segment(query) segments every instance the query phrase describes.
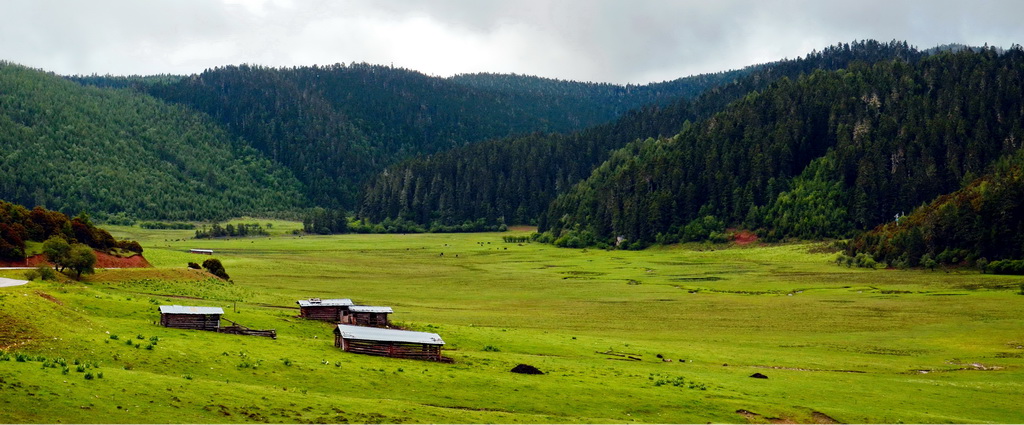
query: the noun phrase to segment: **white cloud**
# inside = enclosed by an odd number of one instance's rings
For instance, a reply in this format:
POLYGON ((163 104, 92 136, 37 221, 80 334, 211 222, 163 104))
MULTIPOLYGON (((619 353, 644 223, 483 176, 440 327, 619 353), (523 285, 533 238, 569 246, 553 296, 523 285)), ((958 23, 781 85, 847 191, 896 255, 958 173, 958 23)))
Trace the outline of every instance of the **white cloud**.
POLYGON ((867 0, 845 3, 797 0, 767 2, 748 0, 695 1, 683 0, 318 0, 97 0, 89 2, 67 0, 1 1, 0 58, 65 74, 82 73, 118 74, 195 73, 211 67, 241 63, 286 66, 356 62, 392 64, 436 75, 477 72, 512 72, 575 80, 643 83, 723 70, 805 54, 811 50, 856 39, 903 40, 923 48, 951 42, 1008 46, 1024 39, 1024 31, 1018 22, 1024 3, 1011 0, 979 0, 970 3, 950 0, 867 0))

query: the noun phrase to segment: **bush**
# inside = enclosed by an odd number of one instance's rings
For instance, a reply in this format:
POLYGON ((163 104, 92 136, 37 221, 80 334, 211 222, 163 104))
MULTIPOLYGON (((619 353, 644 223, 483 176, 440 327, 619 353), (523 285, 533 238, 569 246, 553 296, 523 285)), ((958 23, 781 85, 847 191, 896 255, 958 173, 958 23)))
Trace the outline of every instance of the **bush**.
POLYGON ((57 280, 57 273, 53 269, 46 265, 39 265, 35 270, 38 274, 40 279, 47 281, 53 281, 57 280))
POLYGON ((1024 275, 1024 260, 1000 260, 989 263, 987 269, 993 274, 1016 275, 1024 275))
POLYGON ((191 269, 201 269, 201 267, 198 263, 192 262, 188 262, 188 267, 191 269))
POLYGON ((854 262, 857 267, 869 268, 874 269, 877 265, 877 263, 872 256, 866 253, 862 252, 855 255, 854 262))
POLYGON ((202 267, 212 274, 222 279, 226 280, 230 279, 220 260, 213 258, 203 261, 202 267))
POLYGON ((938 262, 933 258, 931 254, 924 254, 921 258, 919 263, 921 266, 930 270, 934 270, 938 266, 938 262))

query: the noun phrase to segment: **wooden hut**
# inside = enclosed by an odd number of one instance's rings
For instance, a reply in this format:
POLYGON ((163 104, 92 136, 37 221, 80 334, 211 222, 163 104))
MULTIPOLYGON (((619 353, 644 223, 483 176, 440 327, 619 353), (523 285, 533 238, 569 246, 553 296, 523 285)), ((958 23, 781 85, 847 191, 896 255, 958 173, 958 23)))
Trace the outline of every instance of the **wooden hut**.
POLYGON ((392 307, 370 306, 350 306, 343 314, 340 323, 351 325, 377 327, 386 328, 390 326, 388 315, 393 313, 392 307))
POLYGON ((374 355, 400 358, 441 361, 449 360, 441 356, 441 349, 444 343, 440 336, 433 333, 418 332, 339 324, 335 330, 335 346, 349 352, 374 355))
POLYGON ((170 306, 164 305, 159 307, 161 318, 160 324, 165 327, 185 329, 205 330, 212 331, 219 331, 221 317, 224 313, 223 309, 218 307, 203 307, 172 305, 170 306))
POLYGON ((307 300, 302 300, 296 301, 300 308, 300 317, 312 320, 321 320, 336 323, 341 322, 343 315, 353 303, 351 299, 326 299, 312 298, 307 300))

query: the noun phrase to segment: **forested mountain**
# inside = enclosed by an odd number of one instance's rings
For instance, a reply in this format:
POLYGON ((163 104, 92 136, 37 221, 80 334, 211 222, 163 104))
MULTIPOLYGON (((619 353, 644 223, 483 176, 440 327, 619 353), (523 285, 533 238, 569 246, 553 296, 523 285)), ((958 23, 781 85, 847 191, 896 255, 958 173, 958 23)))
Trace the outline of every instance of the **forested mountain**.
POLYGON ((365 180, 400 159, 442 151, 485 140, 535 132, 569 132, 609 121, 630 109, 698 93, 743 71, 705 75, 644 86, 624 86, 573 82, 514 75, 478 74, 439 78, 404 69, 363 64, 339 64, 323 67, 273 68, 247 65, 222 67, 184 78, 161 76, 144 78, 80 77, 74 79, 85 84, 120 87, 132 87, 168 101, 185 105, 210 115, 232 134, 242 138, 268 157, 288 168, 306 185, 306 195, 318 206, 354 208, 362 197, 360 191, 365 180))
POLYGON ((121 213, 138 218, 205 219, 265 211, 279 211, 305 205, 299 182, 286 170, 266 159, 261 154, 225 132, 207 117, 178 106, 172 106, 146 95, 131 91, 84 87, 52 74, 0 61, 0 199, 31 206, 39 205, 70 214, 87 211, 98 217, 111 213, 121 213))
MULTIPOLYGON (((855 237, 849 244, 848 255, 853 256, 866 252, 879 262, 902 266, 926 265, 930 262, 942 264, 978 263, 983 267, 993 261, 1024 258, 1024 169, 1024 150, 996 164, 992 172, 973 181, 965 187, 950 194, 944 195, 904 216, 855 237)), ((1019 143, 1019 138, 1015 138, 1011 143, 1019 143)), ((1024 269, 1015 272, 1023 273, 1024 269)))
POLYGON ((787 60, 749 68, 746 75, 724 73, 722 77, 740 77, 736 81, 716 87, 693 99, 681 98, 662 106, 655 105, 631 111, 617 121, 570 134, 534 134, 522 137, 490 141, 411 160, 391 167, 375 178, 367 188, 360 214, 372 220, 399 219, 424 224, 435 222, 451 225, 484 218, 490 223, 502 217, 509 223, 533 223, 545 213, 551 200, 585 178, 614 151, 637 139, 655 138, 677 134, 688 122, 702 120, 723 109, 727 105, 784 77, 794 78, 821 69, 831 70, 843 68, 857 61, 869 63, 895 60, 914 62, 924 55, 903 42, 881 43, 869 40, 850 44, 839 44, 794 60, 787 60))
POLYGON ((570 231, 576 239, 609 242, 621 237, 638 246, 657 241, 672 242, 685 236, 687 226, 696 222, 718 221, 725 225, 759 228, 774 238, 789 236, 815 237, 844 235, 851 230, 871 228, 944 193, 952 192, 986 172, 991 162, 1020 149, 1024 111, 1024 51, 1018 45, 1000 55, 995 49, 938 54, 912 63, 900 60, 872 64, 856 63, 841 71, 819 71, 795 80, 783 78, 760 93, 752 93, 708 119, 686 127, 678 135, 635 142, 617 152, 585 181, 554 201, 541 226, 554 232, 570 231))

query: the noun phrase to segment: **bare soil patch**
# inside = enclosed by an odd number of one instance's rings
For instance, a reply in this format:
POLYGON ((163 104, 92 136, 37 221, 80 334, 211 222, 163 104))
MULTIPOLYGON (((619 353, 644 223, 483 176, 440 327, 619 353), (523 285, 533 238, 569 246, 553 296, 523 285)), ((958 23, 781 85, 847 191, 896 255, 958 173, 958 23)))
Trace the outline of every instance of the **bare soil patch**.
MULTIPOLYGON (((152 267, 142 255, 135 255, 128 257, 120 257, 97 251, 94 251, 97 258, 96 268, 145 268, 152 267)), ((0 261, 0 267, 36 267, 40 265, 51 265, 42 253, 28 257, 21 261, 0 261)))
POLYGON ((45 299, 59 305, 63 305, 63 302, 62 302, 53 296, 47 293, 40 291, 35 291, 36 294, 45 299))
POLYGON ((733 230, 733 237, 732 241, 736 244, 742 246, 751 244, 758 241, 758 236, 754 232, 747 230, 733 230))

